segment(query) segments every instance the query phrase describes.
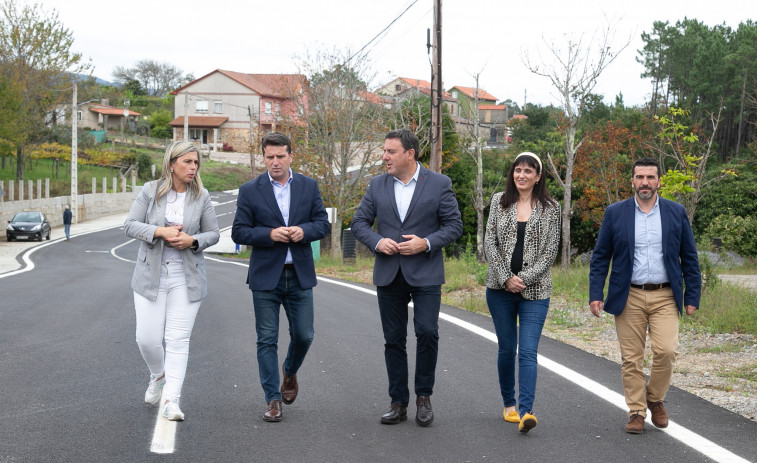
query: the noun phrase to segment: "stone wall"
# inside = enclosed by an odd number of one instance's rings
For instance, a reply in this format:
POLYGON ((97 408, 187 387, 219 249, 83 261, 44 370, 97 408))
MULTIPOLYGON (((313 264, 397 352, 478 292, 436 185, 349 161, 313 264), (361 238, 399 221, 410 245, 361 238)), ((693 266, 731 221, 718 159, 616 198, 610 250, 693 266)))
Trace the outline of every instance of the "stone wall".
MULTIPOLYGON (((140 188, 128 192, 110 193, 81 194, 77 197, 79 222, 90 220, 105 216, 128 212, 140 188)), ((62 218, 64 206, 71 203, 71 196, 58 197, 0 202, 0 223, 4 228, 17 212, 28 210, 38 210, 46 215, 52 227, 62 225, 62 218)))

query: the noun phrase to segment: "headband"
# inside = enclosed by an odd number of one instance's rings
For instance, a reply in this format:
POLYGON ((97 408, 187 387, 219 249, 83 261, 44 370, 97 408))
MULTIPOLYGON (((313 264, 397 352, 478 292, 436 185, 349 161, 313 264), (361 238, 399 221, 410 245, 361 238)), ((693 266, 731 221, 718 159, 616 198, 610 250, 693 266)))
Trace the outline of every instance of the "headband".
POLYGON ((518 159, 519 158, 523 156, 528 156, 534 158, 538 162, 539 168, 539 172, 540 174, 543 170, 542 163, 539 157, 535 154, 531 152, 523 152, 516 156, 516 157, 514 161, 514 164, 516 164, 518 159))

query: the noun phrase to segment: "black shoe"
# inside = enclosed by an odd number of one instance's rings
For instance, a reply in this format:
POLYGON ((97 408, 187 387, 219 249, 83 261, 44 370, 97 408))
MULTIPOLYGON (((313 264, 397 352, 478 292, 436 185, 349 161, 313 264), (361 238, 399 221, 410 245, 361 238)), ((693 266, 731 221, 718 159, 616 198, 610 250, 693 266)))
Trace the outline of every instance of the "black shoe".
POLYGON ((381 424, 397 424, 402 421, 407 421, 407 406, 399 403, 393 403, 390 410, 386 413, 382 415, 381 420, 381 424))
POLYGON ((424 427, 430 426, 434 420, 434 416, 431 405, 429 396, 418 396, 416 402, 417 408, 417 412, 415 420, 418 425, 424 427))

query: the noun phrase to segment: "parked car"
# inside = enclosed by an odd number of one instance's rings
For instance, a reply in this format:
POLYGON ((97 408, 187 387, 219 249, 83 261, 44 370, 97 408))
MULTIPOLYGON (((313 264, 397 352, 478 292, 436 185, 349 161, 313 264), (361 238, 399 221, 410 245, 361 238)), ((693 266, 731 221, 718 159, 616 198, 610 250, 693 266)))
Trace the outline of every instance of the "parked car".
POLYGON ((6 237, 8 242, 15 240, 24 240, 37 239, 41 241, 44 238, 50 241, 51 233, 51 229, 49 221, 43 213, 39 211, 23 211, 15 214, 8 224, 6 230, 6 237))

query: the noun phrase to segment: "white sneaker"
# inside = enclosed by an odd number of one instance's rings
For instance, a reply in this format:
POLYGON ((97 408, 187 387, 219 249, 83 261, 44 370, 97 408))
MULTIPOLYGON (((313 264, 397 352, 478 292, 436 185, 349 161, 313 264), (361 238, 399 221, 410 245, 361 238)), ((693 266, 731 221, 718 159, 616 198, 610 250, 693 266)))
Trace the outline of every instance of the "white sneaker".
POLYGON ((173 400, 167 400, 164 407, 162 415, 166 418, 171 421, 184 421, 184 414, 181 410, 179 406, 179 399, 175 399, 173 400))
POLYGON ((161 398, 162 390, 164 386, 165 382, 165 375, 164 373, 160 375, 160 380, 157 376, 150 374, 150 381, 147 389, 145 393, 145 402, 149 404, 154 404, 161 398))

